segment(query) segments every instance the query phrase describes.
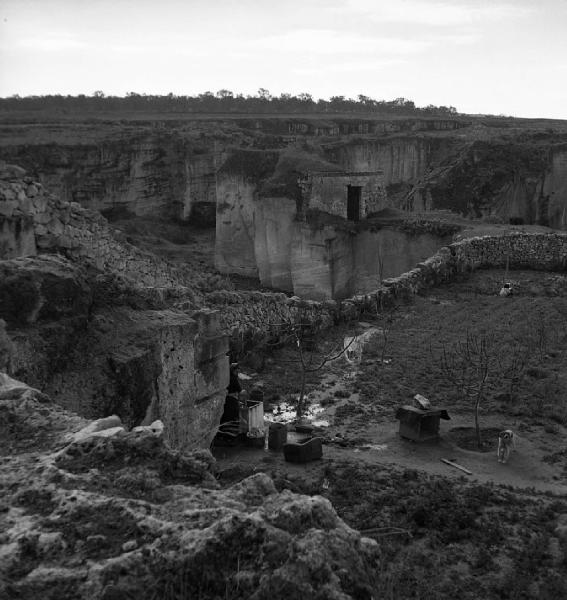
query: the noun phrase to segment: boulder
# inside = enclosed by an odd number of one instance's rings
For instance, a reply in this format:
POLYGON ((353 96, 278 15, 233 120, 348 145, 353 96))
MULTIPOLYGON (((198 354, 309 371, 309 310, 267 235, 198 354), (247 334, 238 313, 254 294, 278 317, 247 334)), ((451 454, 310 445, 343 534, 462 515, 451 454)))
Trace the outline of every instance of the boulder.
MULTIPOLYGON (((0 474, 0 484, 3 490, 2 535, 0 542, 0 596, 36 600, 48 598, 72 598, 78 600, 110 600, 114 598, 202 598, 208 600, 227 596, 260 600, 281 600, 300 597, 309 600, 370 599, 380 556, 377 542, 363 538, 340 519, 327 499, 277 491, 272 479, 261 472, 223 490, 210 473, 214 460, 209 451, 181 452, 171 450, 164 442, 159 421, 140 431, 124 432, 116 415, 77 428, 78 417, 44 407, 47 424, 55 433, 61 425, 52 415, 64 417, 79 435, 61 449, 64 428, 43 451, 8 454, 0 474)), ((41 392, 3 375, 0 387, 11 400, 0 399, 0 408, 11 403, 28 419, 43 407, 34 397, 41 392)), ((18 432, 37 441, 38 428, 18 432)), ((8 438, 0 434, 0 444, 8 438)))
POLYGON ((164 430, 164 425, 161 420, 157 420, 153 422, 148 426, 137 426, 132 429, 133 432, 146 432, 154 435, 161 436, 164 430))
POLYGON ((79 431, 69 436, 69 441, 81 441, 97 434, 101 434, 105 437, 109 437, 116 434, 120 431, 125 431, 120 418, 116 415, 111 415, 111 416, 95 420, 79 431))
POLYGON ((8 371, 12 358, 14 351, 14 346, 6 330, 6 324, 4 320, 0 318, 0 371, 8 371))
POLYGON ((10 326, 20 326, 34 323, 43 320, 56 320, 66 317, 81 317, 86 320, 92 299, 92 294, 84 270, 60 256, 50 255, 32 257, 18 258, 0 262, 0 318, 4 319, 10 326))
POLYGON ((0 372, 0 401, 5 401, 14 400, 22 402, 29 400, 33 400, 44 403, 50 401, 49 397, 40 391, 12 378, 5 373, 0 372))
POLYGON ((26 170, 20 166, 9 164, 4 161, 0 161, 0 179, 9 180, 15 179, 19 179, 23 178, 26 174, 26 170))

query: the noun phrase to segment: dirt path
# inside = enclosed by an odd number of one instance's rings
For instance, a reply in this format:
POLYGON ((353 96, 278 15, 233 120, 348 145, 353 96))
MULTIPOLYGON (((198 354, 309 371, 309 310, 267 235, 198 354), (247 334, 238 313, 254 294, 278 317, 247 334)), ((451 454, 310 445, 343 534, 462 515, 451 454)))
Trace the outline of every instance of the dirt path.
MULTIPOLYGON (((539 428, 522 437, 507 464, 498 463, 495 452, 473 452, 458 447, 453 441, 450 427, 468 426, 471 419, 458 415, 442 428, 440 442, 415 443, 399 437, 396 422, 386 422, 370 426, 361 434, 368 442, 354 447, 342 447, 334 442, 324 445, 324 460, 304 465, 295 465, 284 461, 283 453, 242 447, 217 449, 215 453, 220 471, 232 469, 237 465, 245 472, 259 470, 283 471, 292 475, 292 479, 301 478, 311 482, 322 481, 328 461, 363 463, 370 465, 393 465, 408 469, 417 469, 431 474, 455 479, 464 478, 470 481, 507 485, 532 491, 547 492, 567 497, 567 484, 559 466, 545 463, 542 459, 546 452, 542 447, 543 437, 539 428), (448 459, 471 471, 471 476, 442 462, 441 459, 448 459)), ((332 434, 340 434, 340 428, 332 427, 332 434)), ((496 420, 491 420, 496 426, 496 420)))
MULTIPOLYGON (((416 469, 437 476, 510 486, 528 491, 547 492, 567 497, 567 473, 564 460, 552 460, 553 455, 564 450, 567 430, 559 425, 552 433, 543 425, 528 424, 518 419, 507 420, 503 415, 482 415, 482 428, 488 432, 511 427, 517 434, 517 446, 506 465, 498 462, 495 450, 480 452, 467 450, 458 446, 459 428, 471 428, 472 414, 450 411, 451 421, 441 421, 439 442, 418 443, 401 438, 398 432, 399 424, 393 417, 393 411, 386 409, 379 415, 368 412, 368 407, 361 402, 359 394, 350 392, 356 371, 343 358, 328 365, 322 374, 319 385, 309 395, 311 407, 316 407, 315 423, 330 423, 319 430, 326 441, 323 460, 304 465, 295 465, 284 461, 283 453, 238 446, 234 448, 217 448, 215 453, 220 471, 229 470, 235 475, 240 469, 244 475, 257 470, 271 471, 316 487, 324 481, 326 469, 330 462, 347 462, 394 466, 406 469, 416 469), (471 471, 471 476, 445 463, 440 459, 448 459, 471 471), (324 403, 330 398, 338 398, 332 405, 324 403)), ((273 417, 268 409, 265 416, 268 421, 273 417)), ((250 384, 260 379, 254 373, 250 384)))

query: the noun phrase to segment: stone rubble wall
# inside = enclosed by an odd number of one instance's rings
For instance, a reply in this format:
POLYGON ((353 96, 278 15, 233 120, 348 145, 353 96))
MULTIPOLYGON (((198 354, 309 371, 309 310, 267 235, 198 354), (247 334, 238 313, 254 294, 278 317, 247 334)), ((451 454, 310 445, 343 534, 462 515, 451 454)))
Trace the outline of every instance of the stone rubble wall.
POLYGON ((342 301, 308 301, 278 293, 248 292, 213 292, 208 294, 205 300, 210 307, 221 311, 221 326, 230 336, 231 351, 236 355, 241 355, 262 343, 287 331, 290 324, 301 322, 315 330, 323 329, 337 322, 357 318, 364 312, 378 312, 401 301, 408 301, 415 295, 428 289, 466 275, 479 268, 505 268, 508 262, 509 269, 521 268, 551 271, 567 271, 567 234, 516 233, 503 236, 488 236, 465 239, 442 248, 434 255, 398 277, 385 279, 377 289, 369 293, 352 297, 342 301))
POLYGON ((319 302, 303 300, 295 296, 289 297, 282 293, 268 293, 252 291, 236 292, 220 291, 207 294, 205 300, 210 308, 220 312, 220 328, 229 335, 231 352, 235 356, 241 356, 249 350, 269 340, 275 341, 288 333, 293 325, 302 323, 312 331, 316 331, 330 327, 339 311, 336 301, 319 302))
POLYGON ((106 219, 97 212, 85 209, 75 202, 65 202, 48 193, 42 185, 23 175, 22 170, 17 167, 6 166, 0 172, 0 260, 46 253, 59 253, 76 262, 93 266, 102 271, 117 272, 141 285, 150 286, 178 286, 184 279, 181 273, 154 255, 142 251, 129 244, 122 233, 111 229, 106 219))
POLYGON ((347 300, 345 304, 351 304, 358 312, 372 309, 376 310, 395 303, 399 300, 406 300, 430 287, 449 282, 480 268, 520 268, 550 271, 567 271, 567 234, 514 233, 502 236, 485 236, 466 239, 442 248, 434 255, 398 277, 384 280, 379 288, 369 294, 359 295, 347 300))

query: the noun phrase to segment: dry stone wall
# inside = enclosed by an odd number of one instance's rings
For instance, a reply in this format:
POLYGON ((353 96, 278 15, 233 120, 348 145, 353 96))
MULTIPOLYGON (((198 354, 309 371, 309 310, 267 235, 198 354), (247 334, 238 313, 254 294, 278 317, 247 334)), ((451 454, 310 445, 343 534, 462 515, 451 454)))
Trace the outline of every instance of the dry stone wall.
POLYGON ((231 352, 236 357, 242 356, 248 351, 269 341, 274 341, 286 335, 293 325, 301 323, 312 332, 331 326, 340 311, 335 301, 319 302, 301 299, 297 297, 289 297, 282 293, 244 292, 211 292, 205 298, 210 308, 220 311, 220 328, 229 335, 231 352))
POLYGON ((358 311, 384 307, 401 299, 407 299, 426 289, 452 280, 479 268, 502 268, 508 266, 512 269, 522 268, 551 271, 567 271, 567 234, 542 234, 518 233, 501 236, 488 236, 466 239, 442 248, 434 255, 426 260, 417 264, 415 268, 398 277, 384 280, 381 286, 371 293, 353 297, 346 301, 358 311))
POLYGON ((207 304, 221 311, 221 326, 230 336, 231 351, 236 355, 241 355, 259 345, 284 334, 290 324, 301 323, 315 330, 322 329, 340 321, 358 318, 362 313, 379 311, 398 302, 410 300, 413 296, 427 289, 453 280, 480 268, 503 268, 508 264, 511 269, 520 268, 551 271, 567 271, 567 234, 541 234, 517 233, 503 236, 489 236, 466 239, 442 248, 432 256, 398 277, 386 279, 372 292, 355 296, 339 302, 331 301, 320 302, 303 300, 280 293, 244 292, 212 292, 205 297, 207 304))
POLYGON ((151 286, 178 286, 184 279, 182 274, 163 261, 128 244, 120 232, 112 230, 105 218, 95 211, 88 210, 73 202, 65 202, 48 193, 41 184, 23 175, 23 171, 17 167, 3 165, 0 169, 0 260, 46 253, 59 253, 76 262, 93 266, 100 270, 119 273, 140 285, 151 286))

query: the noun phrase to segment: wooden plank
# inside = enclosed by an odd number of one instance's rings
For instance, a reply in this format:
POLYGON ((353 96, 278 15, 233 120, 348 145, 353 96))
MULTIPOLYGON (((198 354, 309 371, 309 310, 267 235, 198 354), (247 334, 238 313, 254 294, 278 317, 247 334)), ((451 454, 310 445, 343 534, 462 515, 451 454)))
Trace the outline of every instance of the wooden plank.
POLYGON ((445 463, 466 473, 472 476, 472 472, 458 464, 454 462, 447 459, 441 458, 440 460, 445 463))

